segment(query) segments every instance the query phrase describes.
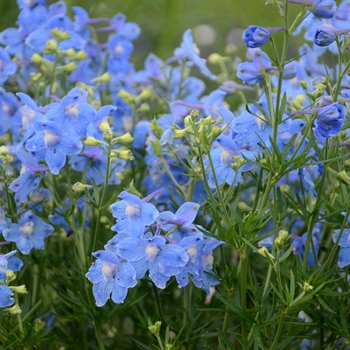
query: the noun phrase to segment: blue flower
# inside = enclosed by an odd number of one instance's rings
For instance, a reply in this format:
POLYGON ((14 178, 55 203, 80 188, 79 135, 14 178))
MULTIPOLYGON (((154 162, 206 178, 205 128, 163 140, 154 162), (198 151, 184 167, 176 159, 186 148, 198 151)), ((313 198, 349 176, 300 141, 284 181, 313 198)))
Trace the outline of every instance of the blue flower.
POLYGON ((249 26, 243 33, 242 38, 246 45, 251 48, 255 48, 263 46, 266 42, 268 42, 270 38, 270 34, 268 30, 262 27, 256 26, 249 26))
POLYGON ((335 242, 339 239, 338 244, 341 248, 339 252, 339 256, 338 265, 340 268, 344 268, 346 266, 350 264, 350 229, 344 229, 340 238, 340 239, 338 238, 340 233, 340 230, 335 230, 333 236, 332 235, 333 241, 334 242, 335 242))
POLYGON ((14 299, 13 298, 14 294, 13 293, 8 286, 0 284, 0 307, 2 308, 10 306, 14 303, 14 299))
POLYGON ((85 276, 93 283, 93 293, 97 306, 103 306, 111 296, 113 301, 118 304, 123 303, 127 294, 128 288, 134 287, 137 283, 136 278, 136 272, 131 263, 119 258, 117 255, 110 251, 105 250, 101 250, 91 254, 97 259, 86 274, 85 276))
POLYGON ((163 289, 166 287, 166 283, 172 275, 177 275, 186 264, 189 258, 187 254, 183 248, 176 244, 166 244, 166 239, 160 236, 156 236, 152 238, 143 238, 145 239, 131 237, 121 240, 116 247, 118 255, 124 259, 132 263, 136 271, 136 278, 139 279, 144 277, 145 273, 149 270, 149 276, 158 288, 163 289))
POLYGON ((237 77, 239 78, 246 84, 254 85, 264 80, 265 79, 264 74, 269 71, 278 69, 275 67, 271 66, 271 62, 265 53, 261 51, 257 51, 254 55, 253 62, 245 62, 238 65, 237 70, 237 77))
POLYGON ((6 273, 9 269, 10 270, 14 272, 18 272, 21 268, 23 264, 23 262, 18 258, 13 255, 16 254, 16 251, 12 251, 8 253, 3 255, 0 255, 0 280, 4 282, 6 282, 6 273))
POLYGON ((327 46, 331 44, 335 41, 336 37, 335 33, 327 27, 325 26, 322 27, 316 31, 314 39, 315 44, 319 46, 327 46))
POLYGON ((313 13, 314 16, 321 18, 329 19, 333 17, 337 8, 335 1, 331 0, 288 0, 288 2, 292 3, 301 4, 305 4, 307 5, 309 10, 313 13))
POLYGON ((17 247, 22 254, 29 254, 32 248, 39 249, 44 249, 44 239, 52 234, 54 228, 35 215, 30 211, 28 211, 22 215, 17 223, 13 223, 7 228, 3 229, 2 233, 6 241, 15 242, 17 247))
POLYGON ((155 220, 159 213, 155 206, 153 204, 144 202, 138 197, 123 190, 118 197, 123 199, 122 200, 109 206, 113 212, 113 216, 117 219, 117 223, 110 229, 120 232, 124 231, 128 232, 130 236, 136 237, 140 237, 143 235, 145 227, 154 223, 155 220))

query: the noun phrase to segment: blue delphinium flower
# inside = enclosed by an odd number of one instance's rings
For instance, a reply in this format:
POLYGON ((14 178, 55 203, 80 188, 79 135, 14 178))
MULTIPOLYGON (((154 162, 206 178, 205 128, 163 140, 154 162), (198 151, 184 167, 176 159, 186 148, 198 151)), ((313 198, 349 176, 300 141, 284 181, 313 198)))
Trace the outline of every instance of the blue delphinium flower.
POLYGON ((344 229, 340 238, 339 237, 340 231, 339 229, 334 231, 334 233, 332 237, 335 244, 338 240, 338 245, 341 247, 339 253, 338 267, 343 268, 346 266, 350 264, 350 229, 344 229))
POLYGON ((14 272, 18 272, 21 268, 23 264, 23 262, 18 258, 13 255, 16 254, 16 251, 12 251, 8 253, 3 255, 0 255, 0 280, 4 282, 6 282, 6 273, 9 269, 10 270, 14 272))
POLYGON ((39 249, 44 249, 44 239, 52 234, 54 228, 50 225, 46 223, 41 219, 30 211, 28 211, 22 215, 17 223, 13 223, 7 228, 3 229, 2 233, 6 241, 15 242, 17 247, 22 254, 29 254, 32 248, 39 249))
MULTIPOLYGON (((304 233, 301 237, 294 237, 293 240, 293 251, 294 255, 301 255, 301 260, 305 253, 305 246, 307 238, 308 233, 304 233)), ((320 246, 319 241, 321 233, 321 229, 320 228, 316 226, 313 230, 312 235, 312 239, 315 251, 316 257, 317 258, 319 247, 320 246)), ((314 257, 313 250, 310 244, 310 249, 308 253, 308 257, 307 264, 309 266, 315 266, 316 264, 314 257)))
POLYGON ((105 250, 101 250, 91 254, 97 259, 86 274, 86 276, 93 284, 93 293, 97 306, 103 306, 111 296, 113 301, 118 304, 123 303, 127 294, 128 288, 132 288, 137 284, 136 277, 136 271, 130 262, 120 259, 117 255, 110 251, 105 250))
POLYGON ((125 191, 124 191, 119 194, 119 196, 122 200, 118 202, 111 205, 110 208, 112 209, 113 215, 117 219, 117 223, 110 229, 119 232, 127 231, 132 237, 140 237, 143 235, 145 227, 154 223, 155 220, 159 213, 155 206, 153 204, 144 202, 138 197, 125 191))
POLYGON ((313 13, 314 16, 321 18, 329 19, 333 17, 337 8, 336 2, 332 0, 288 0, 288 2, 292 3, 301 4, 305 4, 307 5, 309 10, 313 13))
POLYGON ((136 278, 138 279, 143 278, 147 271, 149 270, 149 276, 157 287, 161 289, 165 288, 167 282, 173 274, 174 275, 180 272, 180 268, 184 267, 188 260, 189 259, 187 254, 183 248, 176 244, 166 244, 166 239, 160 236, 156 236, 151 238, 139 238, 131 237, 121 240, 116 247, 118 255, 124 259, 132 263, 136 271, 136 278))
POLYGON ((267 72, 274 70, 277 70, 277 68, 272 66, 271 62, 265 53, 261 51, 257 51, 254 55, 253 62, 248 62, 240 63, 237 68, 237 77, 243 81, 243 83, 253 85, 259 83, 265 79, 264 75, 267 72))
POLYGON ((11 61, 11 59, 8 53, 5 49, 1 48, 0 49, 0 85, 2 85, 7 81, 8 77, 14 74, 16 74, 15 73, 17 69, 17 65, 11 61))
POLYGON ((13 299, 14 294, 7 285, 4 285, 0 284, 0 307, 2 308, 10 306, 14 303, 14 297, 13 299))
POLYGON ((250 48, 255 48, 263 46, 265 43, 269 41, 271 34, 275 33, 275 32, 284 30, 285 29, 280 27, 276 28, 265 28, 258 26, 249 26, 243 33, 242 38, 246 45, 250 48))

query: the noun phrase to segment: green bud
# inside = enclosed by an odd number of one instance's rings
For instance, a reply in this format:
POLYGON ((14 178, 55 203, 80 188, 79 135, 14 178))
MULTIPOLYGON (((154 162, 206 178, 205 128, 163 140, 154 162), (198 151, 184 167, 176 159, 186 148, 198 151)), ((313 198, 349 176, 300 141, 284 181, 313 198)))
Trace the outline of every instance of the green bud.
POLYGON ((114 158, 127 160, 131 160, 131 161, 135 159, 133 155, 131 150, 112 150, 111 155, 111 159, 114 158))
POLYGON ((99 129, 104 132, 112 132, 109 124, 107 121, 103 121, 99 126, 99 129))
POLYGON ((153 325, 149 326, 148 328, 151 332, 151 333, 157 337, 159 337, 159 332, 161 327, 161 323, 162 322, 158 321, 153 325))
POLYGON ((146 112, 148 112, 150 109, 150 107, 148 103, 142 103, 136 110, 137 113, 146 112))
POLYGON ((288 231, 284 230, 280 230, 279 232, 279 236, 277 237, 279 237, 283 240, 285 240, 288 236, 288 231))
POLYGON ((136 96, 130 93, 125 90, 120 90, 117 95, 117 96, 121 98, 128 104, 135 104, 136 100, 136 96))
MULTIPOLYGON (((91 80, 91 82, 97 82, 99 83, 106 82, 110 81, 111 77, 108 72, 107 74, 107 72, 102 75, 91 80)), ((119 97, 119 92, 118 95, 119 97)))
POLYGON ((55 28, 50 31, 52 35, 54 35, 59 41, 66 40, 71 38, 70 34, 68 32, 64 32, 60 31, 57 27, 55 28))
POLYGON ((244 202, 243 201, 239 201, 241 202, 238 202, 238 206, 239 210, 244 211, 251 211, 252 208, 244 202))
POLYGON ((78 53, 71 58, 76 61, 80 61, 86 59, 88 56, 86 52, 82 50, 81 50, 77 52, 78 53))
POLYGON ((186 128, 181 130, 174 130, 174 134, 173 138, 176 139, 180 139, 187 135, 189 132, 191 128, 189 127, 186 128))
POLYGON ((199 116, 200 113, 199 110, 195 109, 193 109, 190 113, 191 118, 194 120, 196 120, 199 116))
POLYGON ((345 170, 342 171, 337 174, 337 178, 342 182, 347 185, 350 185, 350 178, 345 170))
POLYGON ((302 80, 299 82, 302 88, 306 91, 310 90, 309 89, 309 88, 306 81, 304 80, 302 80))
POLYGON ((130 132, 127 132, 127 133, 119 137, 117 137, 112 140, 112 144, 114 145, 120 143, 129 143, 133 142, 134 138, 131 136, 130 132))
POLYGON ((258 253, 264 257, 270 262, 270 261, 273 262, 275 258, 274 257, 272 254, 271 255, 265 246, 261 248, 258 251, 258 253))
POLYGON ((15 305, 9 308, 4 309, 4 311, 9 313, 13 315, 18 315, 22 313, 22 311, 20 307, 16 304, 15 305))
POLYGON ((139 103, 140 101, 149 99, 152 95, 153 94, 152 90, 148 88, 144 88, 140 94, 136 97, 136 102, 139 103))
POLYGON ((309 292, 310 292, 315 288, 307 282, 304 282, 303 288, 304 292, 308 293, 309 292))
POLYGON ((102 145, 104 146, 108 146, 105 142, 98 140, 90 136, 88 136, 84 142, 85 145, 90 146, 98 146, 102 145))
POLYGON ((208 56, 208 62, 211 64, 216 65, 214 64, 219 64, 223 62, 223 57, 217 53, 213 53, 208 56))
POLYGON ((58 47, 57 43, 55 39, 51 39, 47 41, 43 52, 45 54, 53 54, 57 52, 58 48, 58 47))
POLYGON ((8 284, 16 279, 16 275, 15 274, 12 270, 7 270, 6 273, 6 284, 8 284))
POLYGON ((164 131, 163 130, 157 122, 158 121, 154 118, 151 123, 150 126, 151 131, 157 138, 161 138, 162 135, 164 131))
POLYGON ((34 329, 35 333, 39 333, 43 330, 44 330, 46 326, 46 322, 45 322, 39 318, 38 317, 35 321, 34 325, 34 329))
POLYGON ((78 193, 82 192, 86 189, 91 188, 91 186, 89 185, 85 185, 80 182, 75 182, 77 183, 73 184, 72 189, 73 192, 78 193))
POLYGON ((56 69, 57 72, 68 72, 68 73, 73 71, 77 69, 78 67, 75 62, 71 62, 65 65, 58 66, 56 69))
POLYGON ((43 63, 44 59, 44 58, 37 53, 34 53, 31 57, 31 59, 30 60, 35 63, 38 64, 39 64, 43 63))
POLYGON ((344 167, 345 171, 350 171, 350 159, 346 160, 344 163, 344 167))
POLYGON ((26 286, 24 285, 20 285, 22 286, 9 286, 9 287, 12 291, 17 293, 20 294, 26 294, 28 293, 26 289, 26 286))
POLYGON ((162 147, 160 143, 159 139, 154 139, 156 140, 151 141, 153 148, 154 151, 156 156, 161 156, 162 154, 162 147))
POLYGON ((36 83, 37 82, 42 78, 42 74, 38 72, 37 73, 33 72, 31 74, 30 72, 31 79, 33 83, 36 83))

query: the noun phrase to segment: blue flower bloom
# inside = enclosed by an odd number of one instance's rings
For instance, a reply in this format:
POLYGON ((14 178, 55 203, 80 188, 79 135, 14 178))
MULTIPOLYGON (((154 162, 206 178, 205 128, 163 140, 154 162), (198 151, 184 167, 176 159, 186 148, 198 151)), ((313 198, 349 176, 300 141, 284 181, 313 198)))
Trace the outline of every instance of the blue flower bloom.
POLYGON ((160 236, 156 236, 152 238, 143 238, 145 239, 130 237, 124 239, 118 243, 116 247, 118 255, 124 259, 132 263, 136 271, 136 278, 139 279, 144 277, 145 273, 149 270, 149 276, 158 288, 163 289, 166 287, 166 283, 172 275, 176 275, 187 262, 189 258, 184 249, 176 244, 166 244, 166 239, 160 236))
MULTIPOLYGON (((344 268, 346 266, 350 264, 350 229, 344 229, 340 238, 338 244, 341 248, 339 252, 339 256, 338 265, 340 268, 344 268)), ((332 237, 333 238, 333 242, 337 242, 340 233, 340 229, 334 231, 334 233, 332 237)))
POLYGON ((333 17, 337 8, 335 1, 331 0, 288 0, 288 2, 292 3, 301 4, 305 4, 309 7, 307 8, 312 12, 314 16, 321 18, 329 19, 333 17))
POLYGON ((126 297, 128 289, 133 287, 137 284, 136 277, 136 272, 132 264, 118 257, 117 255, 110 251, 105 250, 101 250, 91 254, 97 259, 86 274, 85 276, 93 283, 93 293, 97 306, 103 306, 111 296, 113 301, 118 304, 123 303, 126 297))
POLYGON ((8 286, 0 284, 0 307, 2 308, 10 306, 14 303, 14 299, 13 298, 14 294, 13 293, 8 286))
POLYGON ((0 49, 0 85, 2 85, 7 81, 8 77, 14 74, 16 74, 15 73, 17 69, 17 65, 11 61, 11 59, 8 53, 5 49, 1 48, 0 49))
POLYGON ((3 255, 0 255, 0 280, 4 282, 6 282, 6 273, 9 269, 10 270, 14 272, 18 272, 21 268, 23 264, 23 262, 18 258, 13 255, 16 254, 16 251, 13 251, 3 255))
POLYGON ((271 62, 265 53, 261 51, 257 51, 254 55, 253 62, 245 62, 238 65, 237 70, 237 77, 239 78, 246 84, 254 85, 264 80, 264 75, 267 72, 278 69, 275 67, 271 66, 271 62))
POLYGON ((118 232, 122 232, 124 231, 128 232, 130 236, 135 237, 140 237, 143 235, 145 227, 154 223, 155 220, 159 213, 155 206, 153 204, 144 202, 138 197, 123 190, 118 197, 123 199, 122 200, 109 206, 113 212, 113 216, 117 219, 117 223, 111 229, 118 232))
POLYGON ((331 44, 335 41, 336 37, 335 33, 327 27, 325 26, 322 27, 316 31, 314 39, 315 44, 319 46, 327 46, 331 44))
POLYGON ((28 211, 22 215, 17 223, 13 223, 7 228, 3 229, 2 233, 6 241, 15 242, 17 247, 22 254, 29 254, 32 248, 39 249, 44 249, 44 239, 52 234, 54 228, 35 215, 30 211, 28 211))

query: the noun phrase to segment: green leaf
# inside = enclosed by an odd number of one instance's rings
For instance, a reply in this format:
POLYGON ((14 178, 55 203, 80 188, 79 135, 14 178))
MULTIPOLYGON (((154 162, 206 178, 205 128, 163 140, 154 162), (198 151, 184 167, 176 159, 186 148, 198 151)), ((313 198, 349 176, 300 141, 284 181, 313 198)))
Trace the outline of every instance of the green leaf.
POLYGON ((260 331, 260 325, 256 323, 252 327, 252 332, 254 339, 254 340, 260 349, 265 349, 262 339, 260 331))

